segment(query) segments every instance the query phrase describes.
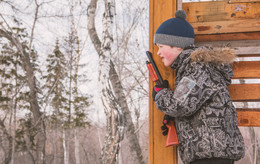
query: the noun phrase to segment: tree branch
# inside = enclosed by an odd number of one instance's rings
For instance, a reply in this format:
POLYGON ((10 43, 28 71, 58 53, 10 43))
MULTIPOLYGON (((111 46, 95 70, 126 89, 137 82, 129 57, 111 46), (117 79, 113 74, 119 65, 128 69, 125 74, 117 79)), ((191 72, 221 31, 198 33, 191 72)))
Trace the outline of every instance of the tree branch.
POLYGON ((91 1, 88 7, 88 12, 87 12, 89 20, 88 18, 88 32, 92 42, 93 42, 93 44, 98 54, 101 55, 102 50, 101 49, 101 42, 97 34, 95 25, 96 9, 97 4, 97 0, 91 0, 91 1))

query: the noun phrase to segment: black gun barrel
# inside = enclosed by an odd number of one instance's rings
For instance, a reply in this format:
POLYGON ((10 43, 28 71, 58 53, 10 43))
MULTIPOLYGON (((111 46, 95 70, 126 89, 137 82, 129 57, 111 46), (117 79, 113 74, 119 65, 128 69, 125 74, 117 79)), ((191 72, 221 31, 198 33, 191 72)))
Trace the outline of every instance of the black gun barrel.
POLYGON ((159 71, 152 57, 152 53, 148 51, 146 51, 146 53, 150 63, 151 63, 157 76, 159 80, 160 84, 163 84, 163 80, 159 71))

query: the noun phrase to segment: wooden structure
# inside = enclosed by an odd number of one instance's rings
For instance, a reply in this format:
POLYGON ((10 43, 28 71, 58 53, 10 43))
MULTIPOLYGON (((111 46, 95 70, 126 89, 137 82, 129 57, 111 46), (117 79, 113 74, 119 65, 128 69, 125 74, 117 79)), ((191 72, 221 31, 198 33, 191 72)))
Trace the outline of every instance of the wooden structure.
MULTIPOLYGON (((260 18, 260 0, 231 0, 208 2, 184 3, 179 2, 179 0, 150 0, 150 4, 149 43, 150 51, 155 55, 158 51, 157 47, 153 45, 153 36, 156 30, 163 21, 173 17, 177 7, 185 10, 187 14, 187 21, 189 21, 194 28, 195 34, 195 40, 196 44, 210 44, 216 46, 228 46, 234 48, 240 62, 236 62, 233 67, 235 73, 234 78, 240 84, 232 84, 229 88, 231 96, 234 102, 241 102, 242 106, 237 107, 237 111, 239 119, 239 126, 260 126, 260 106, 249 107, 249 102, 260 102, 260 18), (252 84, 248 84, 246 79, 257 79, 258 81, 252 84), (241 61, 240 59, 245 60, 247 61, 241 61)), ((176 147, 165 147, 166 138, 161 133, 160 127, 162 124, 163 113, 157 110, 150 94, 149 103, 149 164, 174 164, 178 163, 176 147)), ((168 80, 172 89, 174 89, 174 85, 173 76, 175 76, 173 71, 165 67, 158 56, 154 55, 154 59, 161 73, 163 78, 168 80)), ((148 86, 151 94, 154 85, 151 79, 148 86)))

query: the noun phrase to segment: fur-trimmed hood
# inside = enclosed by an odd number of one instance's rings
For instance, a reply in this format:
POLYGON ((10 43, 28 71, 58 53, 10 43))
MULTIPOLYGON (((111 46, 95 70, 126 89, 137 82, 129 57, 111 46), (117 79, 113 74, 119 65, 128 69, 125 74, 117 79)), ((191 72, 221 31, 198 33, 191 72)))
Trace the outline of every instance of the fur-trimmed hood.
POLYGON ((191 53, 190 58, 191 63, 196 62, 203 62, 207 65, 211 65, 215 67, 217 71, 219 71, 224 78, 226 82, 227 86, 228 85, 231 83, 231 79, 233 76, 233 71, 231 67, 230 66, 234 61, 236 57, 236 56, 233 49, 227 48, 220 48, 204 47, 200 47, 191 53))
POLYGON ((187 64, 204 63, 208 66, 213 68, 217 71, 218 71, 221 76, 225 79, 227 85, 231 84, 231 79, 233 76, 233 71, 230 65, 234 62, 236 56, 233 50, 229 48, 219 48, 205 47, 207 46, 201 47, 194 47, 196 46, 183 50, 183 51, 174 62, 171 66, 172 69, 176 69, 180 70, 181 69, 185 69, 184 67, 186 66, 183 66, 187 64))
POLYGON ((233 50, 229 48, 216 48, 204 47, 200 47, 191 53, 190 59, 191 57, 191 62, 205 62, 206 64, 210 63, 221 64, 230 64, 234 62, 236 56, 233 50))

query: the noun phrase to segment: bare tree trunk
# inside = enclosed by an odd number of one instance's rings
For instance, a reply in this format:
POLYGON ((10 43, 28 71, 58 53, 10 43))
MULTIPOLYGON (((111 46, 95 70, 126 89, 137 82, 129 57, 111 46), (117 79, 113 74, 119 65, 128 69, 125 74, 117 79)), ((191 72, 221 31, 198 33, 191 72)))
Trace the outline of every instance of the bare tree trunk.
MULTIPOLYGON (((124 128, 126 124, 126 134, 130 143, 131 154, 135 160, 136 164, 140 163, 144 163, 142 154, 138 139, 134 131, 134 125, 132 121, 131 114, 127 104, 125 96, 122 90, 122 86, 114 65, 110 58, 111 52, 111 46, 113 39, 110 31, 104 31, 104 39, 102 45, 96 31, 95 26, 95 16, 96 6, 97 0, 91 0, 88 9, 89 22, 88 23, 88 29, 90 37, 98 53, 100 58, 99 62, 100 68, 100 75, 99 75, 102 87, 102 100, 105 107, 105 111, 107 118, 107 134, 105 140, 105 145, 103 151, 102 158, 104 162, 107 157, 108 153, 113 153, 105 151, 113 149, 107 145, 109 144, 111 146, 116 144, 112 138, 119 137, 114 135, 114 133, 117 127, 114 126, 116 117, 123 114, 125 116, 121 116, 122 121, 120 127, 124 128), (114 99, 117 104, 113 105, 114 104, 110 101, 114 99), (109 75, 108 72, 104 72, 105 70, 109 70, 109 75), (107 83, 110 81, 112 86, 107 83), (116 95, 108 95, 114 93, 116 95), (112 135, 111 139, 109 135, 112 135), (117 108, 117 113, 115 113, 116 111, 117 108), (117 114, 116 116, 113 114, 117 114), (109 99, 105 98, 111 98, 109 99)), ((109 21, 112 23, 113 15, 106 15, 107 14, 113 14, 113 9, 110 8, 115 6, 112 2, 105 1, 106 5, 105 10, 105 15, 109 21)), ((104 29, 107 30, 111 29, 109 22, 104 22, 104 29)), ((118 143, 116 146, 117 152, 119 148, 118 143)), ((117 125, 120 126, 120 124, 117 125)))
POLYGON ((109 79, 109 75, 111 55, 111 46, 113 42, 112 30, 114 11, 114 1, 107 0, 105 3, 105 11, 103 19, 104 30, 103 31, 103 41, 101 46, 103 53, 99 57, 99 78, 101 85, 101 97, 105 110, 107 121, 106 141, 104 146, 102 150, 102 163, 106 164, 110 164, 114 163, 117 159, 119 148, 119 143, 123 138, 124 121, 124 117, 122 109, 119 105, 115 96, 113 92, 113 88, 110 83, 108 79, 109 79))
POLYGON ((252 157, 252 159, 253 163, 251 164, 260 164, 259 155, 259 150, 258 139, 256 135, 254 127, 247 127, 249 128, 249 132, 252 146, 252 154, 253 152, 252 157))
POLYGON ((104 30, 103 31, 103 40, 102 45, 96 33, 94 22, 95 22, 95 15, 97 0, 91 0, 88 9, 89 13, 89 21, 88 26, 89 34, 94 45, 99 55, 99 78, 101 89, 101 97, 105 112, 106 116, 107 125, 106 130, 105 143, 101 155, 101 162, 105 164, 111 164, 116 162, 119 149, 119 142, 121 142, 123 138, 124 130, 124 124, 125 120, 123 112, 121 107, 120 107, 115 95, 114 95, 109 76, 110 69, 111 53, 111 46, 113 42, 112 30, 114 11, 114 1, 110 0, 105 0, 105 11, 103 19, 104 30))
POLYGON ((135 133, 135 129, 134 124, 132 120, 131 113, 128 107, 125 94, 122 91, 122 86, 119 78, 117 73, 116 72, 115 67, 113 63, 111 63, 110 76, 112 83, 113 88, 115 89, 115 93, 117 97, 121 99, 120 104, 121 107, 123 108, 126 119, 126 134, 128 141, 129 139, 131 155, 133 157, 134 161, 135 164, 144 164, 144 161, 141 148, 139 142, 137 134, 135 133))
MULTIPOLYGON (((15 97, 14 95, 12 101, 13 121, 12 134, 12 149, 11 162, 9 163, 14 164, 15 157, 15 153, 16 137, 16 118, 17 120, 16 116, 17 100, 17 98, 16 98, 18 94, 18 92, 19 92, 17 87, 18 85, 17 76, 15 79, 15 87, 16 85, 15 92, 15 97)), ((15 64, 15 71, 18 72, 17 68, 17 64, 15 64)), ((17 58, 16 59, 17 61, 17 58)))
POLYGON ((11 155, 12 153, 11 158, 11 162, 9 163, 14 164, 15 154, 15 145, 16 141, 15 143, 16 134, 15 136, 16 130, 16 107, 14 107, 13 110, 13 120, 12 135, 12 151, 11 155))
POLYGON ((78 129, 79 128, 75 127, 75 141, 74 139, 75 145, 75 156, 76 164, 80 164, 80 149, 79 151, 80 147, 79 138, 78 129))
POLYGON ((57 123, 55 123, 54 136, 54 144, 53 142, 54 149, 53 147, 54 151, 53 153, 54 155, 54 163, 52 164, 57 164, 57 138, 58 134, 57 136, 58 130, 57 123))
POLYGON ((123 159, 122 146, 122 141, 119 145, 120 149, 119 147, 120 151, 119 149, 119 154, 118 157, 119 155, 118 160, 118 164, 123 164, 123 159))
POLYGON ((257 163, 255 164, 260 164, 260 149, 258 139, 258 137, 256 137, 256 149, 257 147, 256 152, 256 159, 257 163))
MULTIPOLYGON (((11 162, 12 145, 12 137, 8 132, 4 122, 5 122, 5 118, 2 120, 0 120, 0 128, 2 129, 3 137, 7 139, 7 152, 5 151, 5 147, 3 147, 4 153, 4 164, 9 164, 10 160, 11 162)), ((1 144, 3 144, 3 141, 1 141, 1 144)))
POLYGON ((29 134, 28 129, 26 129, 24 135, 25 142, 26 146, 25 144, 27 154, 29 159, 30 159, 33 164, 36 164, 36 162, 35 158, 31 149, 32 145, 32 141, 30 139, 30 132, 29 134))
POLYGON ((249 131, 252 147, 252 151, 253 155, 252 153, 253 164, 257 164, 256 158, 257 154, 257 147, 256 142, 257 144, 256 139, 256 137, 255 132, 253 127, 249 127, 249 131))
POLYGON ((63 129, 63 142, 64 156, 64 164, 69 164, 69 156, 68 158, 69 155, 67 146, 68 147, 67 143, 68 145, 67 138, 66 129, 63 129))
MULTIPOLYGON (((11 150, 11 162, 9 163, 14 164, 15 150, 15 145, 16 141, 15 143, 16 134, 15 136, 16 130, 16 96, 13 101, 15 103, 12 106, 12 112, 11 119, 13 116, 13 120, 12 122, 10 118, 10 129, 11 127, 10 133, 12 137, 12 147, 10 148, 11 150)), ((17 89, 16 90, 17 92, 17 89)))

